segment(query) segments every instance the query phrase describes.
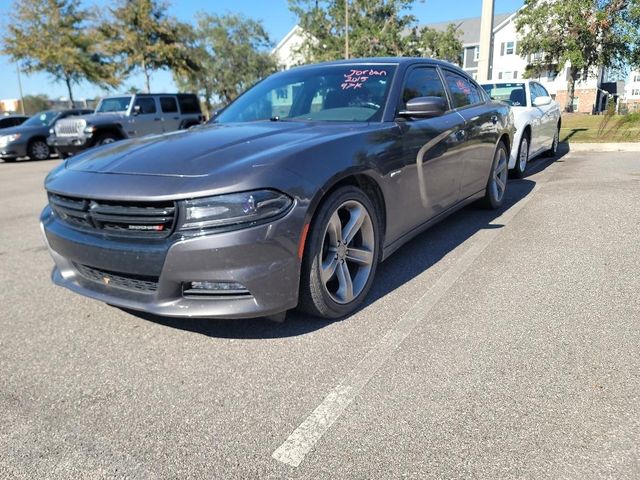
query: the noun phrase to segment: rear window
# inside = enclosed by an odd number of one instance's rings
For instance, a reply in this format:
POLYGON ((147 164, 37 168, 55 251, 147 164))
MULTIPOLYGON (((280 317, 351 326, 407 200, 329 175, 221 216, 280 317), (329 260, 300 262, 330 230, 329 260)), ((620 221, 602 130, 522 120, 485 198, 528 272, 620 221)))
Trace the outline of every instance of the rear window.
POLYGON ((198 100, 195 96, 191 95, 185 95, 183 96, 179 96, 178 99, 181 113, 186 114, 201 114, 200 106, 198 100))
POLYGON ((487 84, 483 85, 484 89, 491 98, 491 99, 505 102, 513 106, 526 106, 526 100, 525 83, 498 83, 496 84, 487 84))
POLYGON ((459 108, 471 105, 482 103, 484 99, 471 81, 461 75, 445 70, 445 79, 446 81, 452 96, 452 101, 455 108, 459 108))

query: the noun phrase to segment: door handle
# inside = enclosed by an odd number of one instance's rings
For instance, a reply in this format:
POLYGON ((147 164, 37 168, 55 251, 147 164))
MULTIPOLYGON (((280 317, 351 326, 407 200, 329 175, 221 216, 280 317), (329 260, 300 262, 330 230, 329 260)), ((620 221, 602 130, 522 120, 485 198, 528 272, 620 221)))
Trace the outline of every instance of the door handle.
POLYGON ((181 118, 177 116, 172 118, 174 119, 172 120, 178 120, 181 118))
POLYGON ((154 117, 154 121, 161 121, 161 118, 156 117, 155 119, 154 117))
POLYGON ((495 115, 494 114, 491 118, 491 120, 494 125, 497 124, 498 120, 498 117, 495 115))

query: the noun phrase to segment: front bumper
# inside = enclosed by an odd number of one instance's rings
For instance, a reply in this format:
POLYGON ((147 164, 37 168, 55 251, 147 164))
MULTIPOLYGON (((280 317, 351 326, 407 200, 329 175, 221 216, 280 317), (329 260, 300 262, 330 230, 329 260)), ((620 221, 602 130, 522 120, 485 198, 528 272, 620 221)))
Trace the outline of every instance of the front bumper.
POLYGON ((5 159, 14 159, 27 156, 27 144, 14 142, 6 145, 0 148, 0 158, 5 159))
POLYGON ((72 154, 77 153, 91 147, 92 143, 92 136, 88 135, 68 137, 61 137, 52 135, 47 138, 47 144, 62 153, 68 153, 72 154))
POLYGON ((272 315, 297 306, 300 263, 297 254, 304 215, 302 208, 295 206, 287 215, 268 224, 239 230, 187 238, 175 234, 164 240, 114 239, 73 229, 57 219, 48 206, 41 214, 41 227, 50 252, 55 262, 52 278, 55 283, 83 295, 117 306, 163 316, 225 318, 249 318, 272 315), (193 298, 183 294, 184 284, 195 281, 236 282, 246 287, 250 295, 232 297, 223 295, 193 298), (136 291, 89 278, 83 273, 82 266, 113 272, 117 275, 153 278, 158 284, 154 291, 136 291))

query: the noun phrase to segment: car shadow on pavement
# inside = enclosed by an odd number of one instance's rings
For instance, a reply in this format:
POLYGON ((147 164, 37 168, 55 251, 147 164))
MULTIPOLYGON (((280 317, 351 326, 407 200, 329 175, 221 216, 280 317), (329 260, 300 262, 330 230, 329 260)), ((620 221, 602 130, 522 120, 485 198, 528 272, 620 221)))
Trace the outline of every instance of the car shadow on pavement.
MULTIPOLYGON (((490 223, 505 211, 529 195, 535 186, 535 181, 525 178, 521 180, 510 180, 503 206, 496 210, 487 210, 475 203, 461 210, 419 235, 403 246, 387 260, 379 265, 373 286, 362 308, 370 305, 427 270, 477 232, 484 229, 502 228, 502 226, 490 223)), ((302 335, 320 329, 333 322, 312 317, 296 311, 289 311, 284 322, 280 323, 263 318, 236 320, 174 318, 157 316, 148 313, 124 310, 135 316, 165 326, 213 337, 241 339, 259 339, 288 337, 302 335)), ((568 153, 568 147, 565 143, 554 158, 543 158, 532 161, 527 171, 527 177, 539 173, 568 153)))

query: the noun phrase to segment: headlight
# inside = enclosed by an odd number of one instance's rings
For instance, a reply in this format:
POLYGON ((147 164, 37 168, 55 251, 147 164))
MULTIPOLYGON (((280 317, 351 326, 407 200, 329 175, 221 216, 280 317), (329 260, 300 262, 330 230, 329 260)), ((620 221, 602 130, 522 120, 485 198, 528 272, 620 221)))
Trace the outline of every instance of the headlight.
POLYGON ((89 133, 94 133, 96 129, 96 127, 94 126, 86 126, 83 131, 88 134, 89 133))
POLYGON ((5 146, 8 144, 17 140, 21 137, 21 134, 14 134, 10 135, 0 136, 0 146, 5 146))
POLYGON ((277 216, 288 210, 294 201, 285 194, 270 190, 261 190, 241 193, 221 195, 183 201, 181 207, 181 217, 178 229, 185 230, 203 229, 242 224, 251 224, 269 219, 277 216))

